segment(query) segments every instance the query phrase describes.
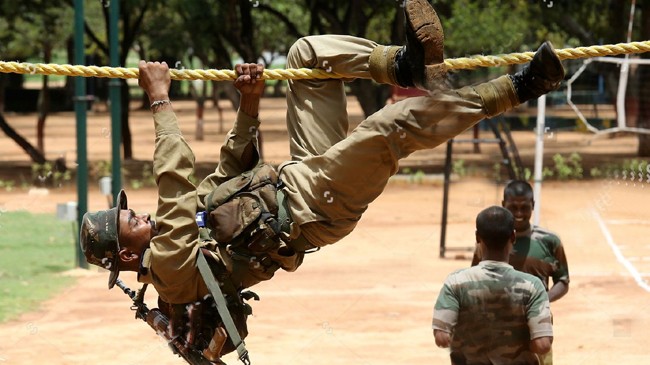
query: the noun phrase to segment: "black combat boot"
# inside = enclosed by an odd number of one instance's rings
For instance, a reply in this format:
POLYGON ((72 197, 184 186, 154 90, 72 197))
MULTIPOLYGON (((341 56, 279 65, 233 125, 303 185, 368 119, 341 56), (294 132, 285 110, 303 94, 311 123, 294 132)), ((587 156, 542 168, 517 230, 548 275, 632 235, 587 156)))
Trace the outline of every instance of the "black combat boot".
POLYGON ((447 73, 443 55, 444 45, 444 33, 439 19, 435 11, 427 0, 407 0, 404 7, 406 28, 406 45, 399 50, 395 58, 394 72, 397 83, 403 87, 416 87, 427 90, 434 90, 447 73))
POLYGON ((531 62, 521 71, 513 75, 509 75, 513 84, 520 103, 523 103, 529 100, 537 98, 542 95, 559 88, 561 82, 564 78, 565 72, 559 58, 555 52, 551 43, 547 41, 540 46, 536 52, 531 62))

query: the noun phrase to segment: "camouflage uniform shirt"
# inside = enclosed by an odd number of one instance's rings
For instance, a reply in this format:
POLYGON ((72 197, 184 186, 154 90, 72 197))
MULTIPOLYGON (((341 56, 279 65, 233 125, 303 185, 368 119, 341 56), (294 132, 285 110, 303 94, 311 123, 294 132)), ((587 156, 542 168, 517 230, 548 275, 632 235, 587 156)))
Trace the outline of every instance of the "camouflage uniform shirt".
MULTIPOLYGON (((536 226, 531 226, 531 229, 523 232, 517 232, 517 237, 510 255, 509 263, 517 270, 531 274, 539 278, 548 292, 549 286, 549 278, 552 278, 554 284, 561 281, 567 284, 570 282, 567 260, 563 246, 558 236, 551 232, 543 228, 536 226)), ((481 261, 481 254, 479 248, 476 249, 472 263, 474 265, 481 261)))
POLYGON ((536 355, 529 350, 529 343, 531 339, 548 336, 552 336, 552 329, 548 296, 540 280, 534 276, 514 270, 511 265, 501 262, 485 260, 476 266, 456 271, 448 276, 439 295, 435 306, 433 318, 433 329, 444 331, 452 334, 452 341, 450 346, 452 363, 459 365, 509 364, 534 365, 538 364, 536 355))

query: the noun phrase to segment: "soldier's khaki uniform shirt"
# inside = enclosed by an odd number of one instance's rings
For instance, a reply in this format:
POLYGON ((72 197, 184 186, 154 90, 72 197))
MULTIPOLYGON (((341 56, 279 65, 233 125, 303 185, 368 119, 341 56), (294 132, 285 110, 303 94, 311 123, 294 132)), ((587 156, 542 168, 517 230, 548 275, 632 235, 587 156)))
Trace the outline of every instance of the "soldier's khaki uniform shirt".
POLYGON ((529 343, 531 339, 553 335, 551 321, 548 296, 540 280, 534 276, 514 270, 512 266, 502 262, 485 260, 473 267, 459 270, 448 276, 439 295, 434 309, 433 328, 452 334, 452 341, 450 346, 452 363, 467 365, 538 365, 537 356, 529 350, 529 343))
MULTIPOLYGON (((233 127, 221 148, 221 159, 216 171, 202 182, 197 189, 189 179, 194 170, 195 156, 183 137, 173 112, 166 111, 154 114, 156 136, 153 169, 158 187, 158 207, 156 211, 155 218, 159 234, 153 238, 150 247, 143 256, 138 277, 140 282, 153 284, 162 299, 169 303, 176 304, 193 302, 207 294, 208 290, 196 266, 196 255, 202 245, 199 239, 199 229, 196 223, 196 212, 203 209, 203 198, 219 184, 252 168, 256 165, 258 158, 255 148, 257 141, 255 130, 259 125, 259 121, 239 112, 233 127)), ((217 251, 218 258, 231 272, 234 264, 227 255, 217 251)))
MULTIPOLYGON (((517 99, 512 83, 506 75, 496 80, 455 90, 442 88, 425 97, 414 97, 385 107, 362 122, 348 136, 347 98, 343 79, 289 80, 287 96, 287 128, 292 161, 282 166, 279 176, 283 183, 292 223, 289 238, 305 237, 311 244, 319 247, 337 242, 351 232, 370 203, 380 195, 391 176, 398 172, 398 161, 416 151, 435 147, 464 131, 487 116, 494 116, 515 106, 517 99)), ((194 168, 194 155, 180 133, 174 114, 162 111, 154 116, 156 131, 156 149, 154 155, 154 173, 159 189, 158 208, 156 214, 160 235, 152 239, 151 248, 144 256, 138 280, 153 283, 163 299, 170 303, 187 303, 202 297, 207 291, 196 267, 199 233, 195 221, 195 212, 204 209, 202 199, 221 183, 255 167, 259 159, 256 138, 260 121, 240 113, 221 150, 218 168, 196 188, 189 180, 194 168)), ((369 58, 377 43, 365 39, 342 35, 325 35, 301 38, 291 48, 287 56, 287 68, 324 68, 354 78, 370 79, 369 58)), ((250 272, 240 261, 233 262, 224 252, 216 252, 229 272, 250 272)), ((233 284, 238 288, 248 287, 268 278, 243 275, 233 284)), ((295 262, 303 262, 298 258, 291 258, 295 262)))

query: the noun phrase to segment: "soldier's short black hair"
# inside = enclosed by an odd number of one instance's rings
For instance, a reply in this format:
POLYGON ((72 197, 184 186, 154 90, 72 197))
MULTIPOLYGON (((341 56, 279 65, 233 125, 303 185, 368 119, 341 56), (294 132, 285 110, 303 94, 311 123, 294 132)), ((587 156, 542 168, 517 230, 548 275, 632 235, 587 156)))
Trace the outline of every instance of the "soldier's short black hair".
POLYGON ((503 199, 506 200, 510 197, 528 197, 533 200, 534 195, 533 190, 530 184, 523 180, 513 180, 506 184, 504 190, 504 194, 503 199))
POLYGON ((479 213, 476 219, 476 230, 478 235, 489 248, 494 249, 503 249, 507 244, 514 230, 514 217, 510 211, 500 206, 492 206, 485 209, 479 213))

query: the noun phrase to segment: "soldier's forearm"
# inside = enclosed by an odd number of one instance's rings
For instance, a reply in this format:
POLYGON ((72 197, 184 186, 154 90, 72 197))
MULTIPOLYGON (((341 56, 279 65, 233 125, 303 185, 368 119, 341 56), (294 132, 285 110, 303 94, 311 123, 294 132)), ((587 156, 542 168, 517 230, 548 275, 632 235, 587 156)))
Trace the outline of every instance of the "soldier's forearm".
POLYGON ((169 98, 168 93, 159 93, 150 97, 151 107, 150 105, 151 110, 154 114, 158 112, 167 111, 173 111, 171 104, 171 102, 169 98))
POLYGON ((552 286, 548 292, 549 300, 550 302, 554 302, 562 297, 568 292, 569 288, 568 284, 562 281, 559 281, 552 286))
POLYGON ((450 333, 439 330, 434 328, 433 332, 435 340, 437 346, 443 348, 448 348, 450 345, 451 341, 451 337, 450 333))
POLYGON ((548 336, 544 337, 536 338, 530 341, 529 347, 531 351, 537 354, 541 354, 542 355, 548 353, 551 349, 553 337, 548 336))
POLYGON ((259 105, 261 96, 256 94, 242 94, 240 102, 240 111, 253 118, 257 118, 259 113, 259 105))

